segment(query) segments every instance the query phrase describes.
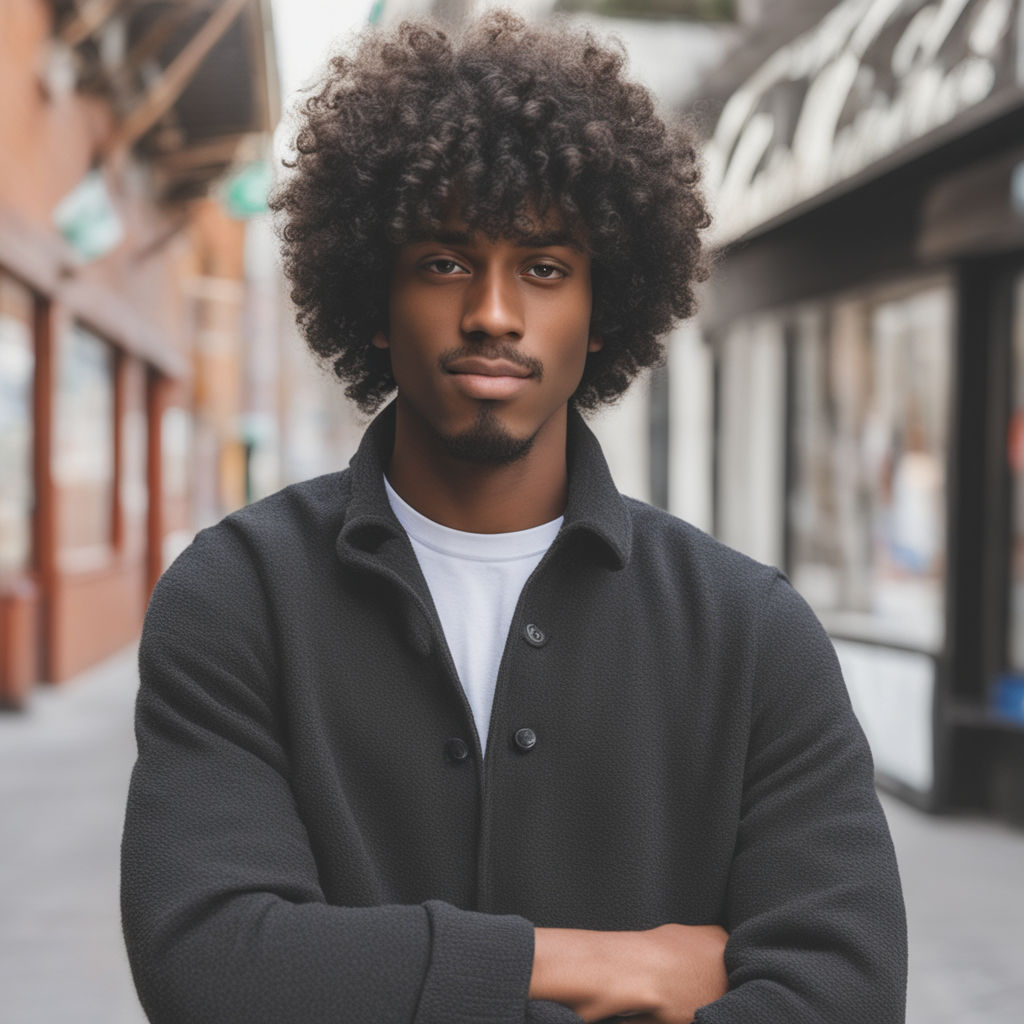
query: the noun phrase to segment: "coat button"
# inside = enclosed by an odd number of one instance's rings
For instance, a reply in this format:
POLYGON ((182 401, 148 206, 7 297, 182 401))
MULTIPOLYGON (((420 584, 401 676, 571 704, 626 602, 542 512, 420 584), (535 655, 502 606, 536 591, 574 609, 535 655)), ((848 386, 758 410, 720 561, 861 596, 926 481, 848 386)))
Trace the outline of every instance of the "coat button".
POLYGON ((547 636, 537 625, 530 623, 525 626, 524 634, 527 641, 532 645, 536 647, 543 646, 547 641, 547 636))
POLYGON ((519 728, 514 735, 514 742, 516 747, 523 752, 527 752, 534 748, 537 742, 537 737, 535 732, 529 728, 519 728))
POLYGON ((445 745, 445 753, 448 759, 456 763, 462 763, 468 759, 470 753, 468 745, 461 738, 450 738, 445 745))

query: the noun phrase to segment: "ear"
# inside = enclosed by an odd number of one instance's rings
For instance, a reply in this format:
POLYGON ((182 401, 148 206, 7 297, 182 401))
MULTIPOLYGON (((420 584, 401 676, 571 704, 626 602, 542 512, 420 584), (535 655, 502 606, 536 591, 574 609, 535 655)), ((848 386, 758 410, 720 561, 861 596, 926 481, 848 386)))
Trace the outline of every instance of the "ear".
POLYGON ((596 335, 591 335, 588 341, 588 352, 595 352, 601 350, 604 344, 603 338, 596 335))
POLYGON ((388 349, 390 346, 387 338, 383 331, 378 331, 373 336, 371 340, 371 345, 379 349, 388 349))

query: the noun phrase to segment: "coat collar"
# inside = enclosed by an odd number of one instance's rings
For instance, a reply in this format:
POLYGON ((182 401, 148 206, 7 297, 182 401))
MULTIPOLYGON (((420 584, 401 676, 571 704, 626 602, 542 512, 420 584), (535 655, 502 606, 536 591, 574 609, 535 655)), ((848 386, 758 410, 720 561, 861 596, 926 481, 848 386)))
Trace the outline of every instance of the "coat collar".
MULTIPOLYGON (((576 410, 570 407, 567 434, 567 454, 569 490, 563 525, 557 543, 570 535, 581 534, 593 538, 606 550, 614 567, 621 570, 627 563, 632 543, 628 510, 612 479, 598 441, 576 410)), ((395 405, 392 401, 370 424, 350 464, 350 497, 337 543, 339 554, 346 548, 353 547, 368 552, 377 548, 386 539, 403 536, 403 531, 388 502, 383 479, 384 469, 393 448, 395 428, 395 405)))

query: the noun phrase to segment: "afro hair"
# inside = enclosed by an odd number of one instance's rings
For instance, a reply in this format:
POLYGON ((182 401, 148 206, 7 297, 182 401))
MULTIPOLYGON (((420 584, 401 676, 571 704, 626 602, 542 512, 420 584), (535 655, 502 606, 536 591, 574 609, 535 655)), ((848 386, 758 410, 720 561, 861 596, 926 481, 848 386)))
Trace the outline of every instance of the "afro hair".
POLYGON ((311 349, 346 383, 346 393, 365 413, 375 411, 395 388, 387 351, 372 347, 373 334, 386 328, 388 279, 394 249, 427 230, 436 229, 453 206, 467 226, 492 238, 527 235, 531 217, 554 211, 580 234, 591 256, 593 299, 591 331, 603 339, 603 348, 591 354, 572 402, 585 411, 620 397, 639 370, 661 361, 661 335, 695 311, 694 284, 708 275, 699 233, 710 221, 698 184, 699 172, 693 132, 658 115, 648 90, 624 77, 624 54, 567 25, 532 26, 505 10, 486 14, 455 38, 428 22, 405 22, 392 32, 366 31, 351 54, 336 55, 300 109, 290 173, 271 197, 298 323, 311 349))

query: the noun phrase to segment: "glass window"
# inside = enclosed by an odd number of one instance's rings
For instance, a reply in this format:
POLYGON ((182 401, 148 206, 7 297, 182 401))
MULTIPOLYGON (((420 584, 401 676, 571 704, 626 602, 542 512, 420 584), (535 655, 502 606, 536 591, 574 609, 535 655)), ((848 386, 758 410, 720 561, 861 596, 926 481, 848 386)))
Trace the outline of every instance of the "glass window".
POLYGON ((1010 610, 1008 636, 1008 654, 1011 668, 1024 672, 1024 274, 1017 281, 1015 300, 1014 337, 1011 406, 1007 452, 1012 484, 1012 503, 1011 522, 1012 540, 1010 610))
POLYGON ((800 312, 795 322, 793 468, 789 508, 792 580, 819 612, 831 632, 853 638, 885 640, 935 652, 943 641, 946 534, 945 466, 947 457, 952 347, 952 310, 950 289, 934 285, 888 297, 859 297, 800 312))
POLYGON ((27 288, 0 271, 0 482, 0 576, 22 572, 30 567, 32 555, 32 519, 34 506, 33 437, 34 325, 34 297, 27 288))
POLYGON ((84 568, 107 557, 112 542, 115 474, 114 440, 115 418, 114 352, 109 345, 79 325, 75 325, 64 334, 60 345, 55 424, 54 475, 58 498, 61 559, 66 567, 84 568))

